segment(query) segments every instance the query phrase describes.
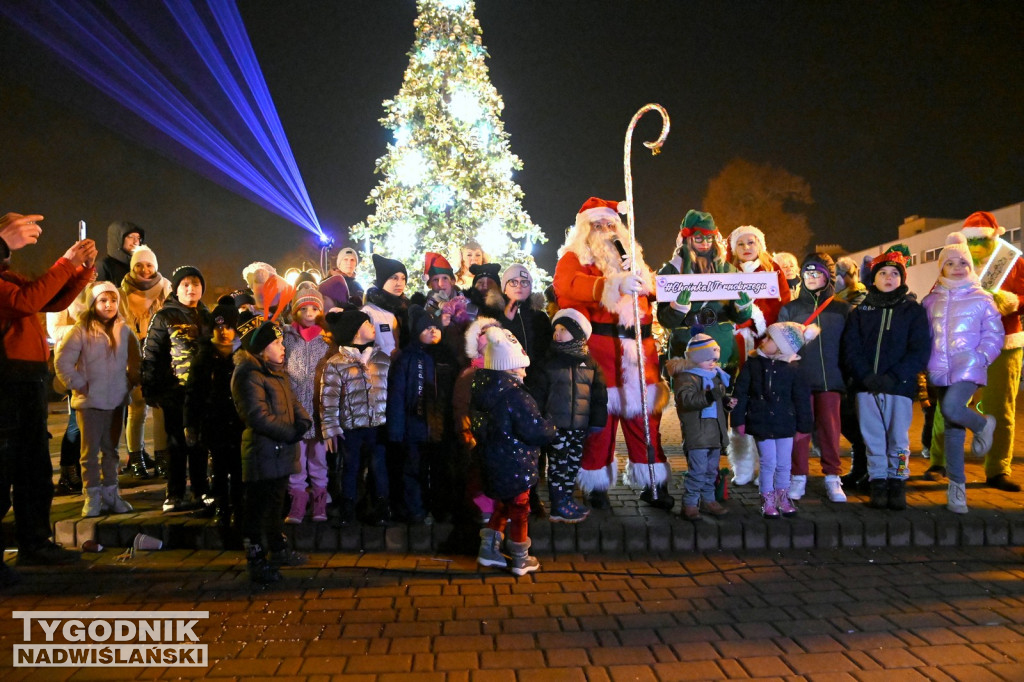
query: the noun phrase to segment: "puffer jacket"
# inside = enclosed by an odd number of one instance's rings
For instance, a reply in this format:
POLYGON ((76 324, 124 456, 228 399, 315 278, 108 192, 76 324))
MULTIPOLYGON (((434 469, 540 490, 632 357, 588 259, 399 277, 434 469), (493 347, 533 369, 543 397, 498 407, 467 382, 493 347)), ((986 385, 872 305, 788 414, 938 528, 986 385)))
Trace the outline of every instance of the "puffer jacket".
POLYGON ((798 369, 798 364, 775 358, 768 358, 756 352, 748 356, 738 376, 734 390, 737 403, 729 416, 732 427, 743 425, 747 434, 758 440, 776 439, 793 437, 797 432, 810 433, 813 428, 813 422, 809 387, 798 369))
MULTIPOLYGON (((714 420, 701 418, 701 411, 713 404, 707 400, 707 394, 703 386, 703 378, 688 371, 688 362, 683 358, 675 358, 666 363, 666 371, 670 374, 676 401, 676 407, 684 440, 684 451, 700 449, 723 449, 728 445, 727 426, 727 414, 722 400, 718 400, 717 418, 714 420)), ((721 380, 717 375, 713 380, 713 385, 718 386, 722 384, 721 380)))
MULTIPOLYGON (((811 322, 820 328, 819 335, 801 348, 799 367, 813 392, 845 392, 845 384, 840 365, 842 337, 851 308, 849 304, 834 298, 811 322)), ((834 295, 834 286, 830 283, 813 293, 803 286, 797 299, 784 306, 780 312, 778 322, 791 321, 804 324, 822 302, 834 295)))
MULTIPOLYGON (((370 316, 377 328, 377 335, 389 333, 397 337, 397 348, 401 349, 406 347, 411 340, 408 321, 409 298, 404 295, 399 297, 389 293, 381 288, 372 286, 365 291, 363 311, 370 316), (388 322, 385 313, 390 313, 394 318, 394 322, 397 326, 397 334, 394 329, 383 330, 380 325, 388 322)), ((385 352, 393 353, 382 346, 385 352)), ((381 346, 379 338, 377 342, 381 346)))
POLYGON ((593 359, 588 355, 584 358, 574 357, 551 346, 545 361, 540 368, 531 391, 536 397, 542 413, 554 422, 556 428, 577 430, 605 426, 607 419, 607 389, 601 370, 593 359))
POLYGON ((476 450, 482 461, 484 491, 487 496, 500 500, 509 500, 527 491, 538 482, 539 475, 537 462, 541 446, 549 444, 556 435, 555 424, 543 418, 535 401, 517 378, 505 371, 478 369, 474 374, 470 407, 472 430, 477 442, 476 450))
POLYGON ((140 353, 138 341, 124 322, 118 317, 114 322, 113 333, 118 345, 112 352, 106 332, 95 321, 88 330, 83 323, 76 324, 64 336, 56 350, 55 367, 58 377, 65 386, 72 390, 71 406, 76 409, 90 409, 111 410, 124 405, 131 388, 139 382, 140 353))
POLYGON ((120 286, 124 277, 130 270, 131 254, 126 253, 122 248, 125 236, 132 233, 138 233, 144 243, 145 231, 136 225, 126 221, 115 221, 107 227, 107 238, 106 255, 98 265, 96 281, 110 281, 116 286, 120 286))
POLYGON ((147 404, 160 406, 162 402, 170 400, 182 400, 193 364, 201 347, 210 342, 212 331, 212 320, 209 312, 201 301, 195 309, 181 304, 173 294, 152 319, 143 349, 142 370, 142 391, 147 404))
POLYGON ((930 383, 937 386, 949 386, 957 382, 966 381, 985 386, 988 366, 997 358, 1002 349, 1005 335, 1000 316, 990 294, 975 281, 969 281, 963 286, 949 288, 940 281, 936 283, 922 302, 928 316, 932 335, 932 350, 927 369, 930 383))
POLYGON ((388 396, 388 375, 391 362, 390 357, 376 346, 371 346, 362 351, 354 347, 345 346, 328 359, 324 368, 320 396, 320 426, 322 438, 326 439, 343 434, 346 430, 381 426, 386 423, 388 396))
POLYGON ((388 385, 387 423, 389 439, 395 442, 430 443, 443 442, 449 438, 453 427, 452 420, 453 389, 458 369, 457 362, 446 347, 438 343, 427 347, 416 338, 393 360, 389 373, 388 385))
POLYGON ((860 305, 851 312, 847 319, 842 346, 850 387, 855 392, 867 391, 862 381, 871 374, 880 374, 891 387, 882 392, 914 399, 918 393, 917 376, 927 365, 931 351, 931 342, 927 315, 922 305, 907 297, 905 285, 895 291, 885 294, 872 286, 860 305))
POLYGON ((245 426, 242 438, 242 477, 245 482, 283 478, 299 471, 298 450, 297 445, 312 423, 309 417, 292 393, 289 379, 285 374, 273 371, 257 357, 245 351, 240 350, 235 353, 235 369, 232 376, 231 387, 235 407, 245 426))
MULTIPOLYGON (((314 424, 304 436, 304 440, 318 438, 321 430, 316 423, 316 416, 322 412, 319 408, 320 380, 327 359, 331 353, 331 344, 319 333, 309 341, 305 341, 296 322, 285 327, 283 341, 286 351, 286 368, 292 383, 293 392, 309 415, 314 418, 314 424)), ((321 328, 315 327, 316 332, 321 328)))

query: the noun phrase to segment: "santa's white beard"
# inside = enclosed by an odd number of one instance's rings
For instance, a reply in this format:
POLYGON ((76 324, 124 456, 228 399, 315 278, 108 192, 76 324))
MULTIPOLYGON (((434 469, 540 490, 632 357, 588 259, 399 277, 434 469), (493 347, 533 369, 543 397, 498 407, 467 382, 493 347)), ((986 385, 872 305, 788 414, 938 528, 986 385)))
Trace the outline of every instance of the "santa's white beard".
POLYGON ((623 272, 622 259, 612 240, 617 239, 624 245, 629 238, 624 228, 617 228, 615 234, 600 233, 592 231, 586 242, 593 256, 593 261, 605 276, 623 272))

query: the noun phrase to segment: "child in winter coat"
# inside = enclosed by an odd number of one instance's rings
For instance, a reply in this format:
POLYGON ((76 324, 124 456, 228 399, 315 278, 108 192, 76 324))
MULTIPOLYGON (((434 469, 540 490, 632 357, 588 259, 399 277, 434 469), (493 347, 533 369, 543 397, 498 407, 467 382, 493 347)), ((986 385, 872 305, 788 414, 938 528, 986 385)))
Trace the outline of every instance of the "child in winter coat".
POLYGON ((730 377, 719 365, 721 351, 717 341, 703 332, 701 325, 695 325, 683 358, 672 358, 666 365, 666 370, 672 378, 677 410, 682 429, 688 470, 684 483, 682 516, 691 521, 701 521, 700 507, 715 516, 725 516, 729 511, 715 499, 715 481, 719 471, 719 463, 722 451, 728 444, 726 410, 735 404, 735 398, 727 398, 730 377))
POLYGON ((482 460, 485 493, 499 502, 486 527, 480 531, 481 542, 477 561, 482 566, 509 567, 514 575, 523 576, 540 568, 539 560, 529 555, 531 541, 528 535, 529 490, 539 479, 538 467, 539 447, 552 441, 556 434, 555 424, 543 418, 535 401, 524 387, 525 369, 530 363, 529 356, 510 331, 491 326, 486 332, 488 343, 484 352, 484 368, 477 371, 473 381, 470 410, 474 434, 482 460), (506 529, 511 557, 511 565, 501 550, 506 529))
POLYGON ((245 484, 245 527, 246 553, 250 577, 254 582, 267 583, 280 580, 279 566, 305 564, 305 557, 289 549, 283 530, 282 508, 290 474, 297 471, 298 457, 297 446, 310 428, 312 421, 294 395, 287 375, 271 368, 285 364, 285 353, 281 331, 275 323, 256 316, 240 325, 241 347, 235 355, 236 366, 231 382, 232 394, 237 411, 245 425, 242 441, 242 473, 245 484))
POLYGON ((389 373, 388 384, 387 424, 390 441, 404 444, 402 475, 404 491, 405 516, 410 523, 425 523, 428 510, 436 517, 449 515, 453 501, 450 493, 452 475, 450 469, 453 459, 450 455, 452 424, 452 392, 457 369, 456 361, 446 346, 440 344, 441 335, 440 321, 416 304, 409 308, 409 324, 412 340, 393 360, 389 373))
POLYGON ((941 413, 945 421, 944 440, 948 481, 947 508, 955 513, 967 513, 964 465, 965 428, 973 431, 972 453, 981 457, 990 449, 996 422, 994 417, 981 415, 966 405, 978 387, 985 384, 987 368, 998 356, 1002 349, 1005 333, 991 294, 982 289, 974 270, 965 237, 960 233, 952 233, 939 256, 940 277, 922 303, 927 313, 932 333, 932 351, 928 366, 929 382, 938 388, 941 413))
POLYGON ((123 424, 125 404, 132 386, 139 382, 140 351, 138 341, 118 314, 118 290, 111 282, 97 282, 86 293, 87 310, 62 340, 56 352, 55 367, 60 380, 72 391, 72 400, 81 434, 81 456, 84 502, 82 517, 96 517, 104 508, 117 514, 132 511, 132 506, 120 497, 118 483, 118 444, 123 424))
POLYGON ((794 435, 798 433, 808 434, 813 427, 810 390, 802 373, 797 369, 798 351, 818 334, 818 328, 791 322, 777 322, 767 327, 767 334, 758 347, 746 360, 739 374, 734 391, 737 402, 731 416, 731 424, 736 431, 752 436, 756 441, 759 457, 759 487, 762 500, 762 517, 769 519, 795 515, 797 510, 790 500, 788 487, 790 483, 794 435))
POLYGON ((905 280, 909 249, 900 243, 871 261, 867 293, 860 305, 850 313, 844 333, 843 348, 851 388, 855 393, 860 429, 866 444, 870 497, 869 506, 897 510, 906 509, 905 485, 909 475, 909 431, 913 410, 913 402, 918 392, 917 376, 927 365, 931 351, 928 320, 924 308, 909 296, 905 280))
MULTIPOLYGON (((234 354, 240 345, 237 329, 240 317, 231 295, 224 295, 211 313, 213 328, 210 343, 200 348, 193 371, 190 374, 185 411, 190 425, 199 424, 199 434, 193 434, 191 425, 186 435, 198 440, 209 451, 212 464, 211 504, 206 505, 196 513, 201 516, 215 515, 219 526, 227 529, 234 518, 234 528, 241 531, 244 504, 241 462, 241 438, 244 427, 235 407, 231 391, 231 381, 235 365, 234 354)), ((252 317, 251 313, 246 313, 247 319, 252 317)))
POLYGON ((557 435, 548 450, 548 489, 551 508, 549 519, 553 522, 577 523, 585 519, 589 513, 588 509, 581 507, 573 500, 573 491, 583 452, 583 446, 588 430, 603 428, 607 420, 607 389, 600 369, 590 355, 586 344, 592 330, 590 321, 576 309, 564 309, 557 312, 551 322, 553 327, 552 341, 542 371, 536 373, 534 392, 542 409, 542 414, 556 425, 557 435))
MULTIPOLYGON (((840 366, 841 339, 850 308, 849 304, 835 299, 835 266, 831 257, 823 253, 812 253, 804 259, 801 272, 803 283, 798 297, 782 308, 777 321, 819 325, 819 335, 804 346, 801 353, 802 361, 798 366, 811 389, 816 440, 821 452, 820 460, 828 499, 835 503, 845 502, 846 498, 840 478, 841 470, 839 443, 841 424, 841 400, 846 388, 840 366)), ((789 492, 790 499, 799 501, 806 492, 809 452, 811 437, 798 434, 794 441, 792 474, 789 492)))
MULTIPOLYGON (((313 283, 302 283, 296 290, 292 303, 293 321, 285 330, 283 339, 286 351, 287 371, 292 383, 293 391, 305 410, 315 419, 319 412, 315 403, 319 390, 318 374, 331 348, 316 321, 324 313, 324 299, 313 283)), ((327 447, 315 423, 299 444, 299 472, 291 476, 289 483, 290 507, 285 523, 300 524, 306 513, 307 503, 312 497, 312 521, 319 522, 327 521, 327 506, 330 500, 327 489, 328 481, 327 447)))
POLYGON ((386 419, 390 356, 374 344, 376 328, 368 314, 358 310, 347 310, 341 313, 331 312, 326 317, 327 324, 338 351, 328 359, 324 369, 318 409, 321 434, 329 450, 339 452, 342 459, 342 473, 340 511, 340 523, 345 526, 355 520, 358 483, 362 470, 363 453, 369 449, 369 467, 375 487, 370 522, 374 524, 385 524, 390 520, 388 474, 386 458, 386 435, 383 429, 386 419))

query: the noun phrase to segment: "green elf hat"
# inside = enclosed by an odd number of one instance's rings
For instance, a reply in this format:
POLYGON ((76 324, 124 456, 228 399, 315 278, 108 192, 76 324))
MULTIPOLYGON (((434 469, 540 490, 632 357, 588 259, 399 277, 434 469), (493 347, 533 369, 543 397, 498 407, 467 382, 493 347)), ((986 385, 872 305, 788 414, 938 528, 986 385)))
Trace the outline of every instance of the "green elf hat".
POLYGON ((680 230, 682 238, 687 238, 692 236, 698 231, 707 234, 714 234, 719 231, 710 213, 690 209, 686 214, 680 226, 680 230))

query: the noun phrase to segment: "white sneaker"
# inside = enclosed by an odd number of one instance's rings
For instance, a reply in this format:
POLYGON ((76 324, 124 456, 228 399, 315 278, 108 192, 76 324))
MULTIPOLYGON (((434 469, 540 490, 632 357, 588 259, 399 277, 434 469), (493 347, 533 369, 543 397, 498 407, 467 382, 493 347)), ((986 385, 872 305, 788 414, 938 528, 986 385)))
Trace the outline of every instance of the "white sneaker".
POLYGON ((986 415, 985 418, 986 423, 982 430, 974 434, 971 447, 971 451, 973 455, 980 458, 985 456, 991 448, 993 443, 993 437, 996 426, 996 418, 990 415, 986 415))
POLYGON ((834 503, 842 503, 848 500, 843 490, 841 481, 839 475, 827 475, 825 478, 825 485, 829 500, 834 503))
POLYGON ((966 502, 966 493, 965 484, 961 483, 957 483, 950 481, 947 490, 947 509, 954 513, 960 514, 964 514, 968 513, 968 508, 966 502))
POLYGON ((926 459, 930 459, 930 448, 923 448, 921 452, 921 454, 922 458, 926 459))
POLYGON ((805 494, 807 477, 806 475, 792 475, 788 496, 792 500, 800 500, 803 496, 805 494))

